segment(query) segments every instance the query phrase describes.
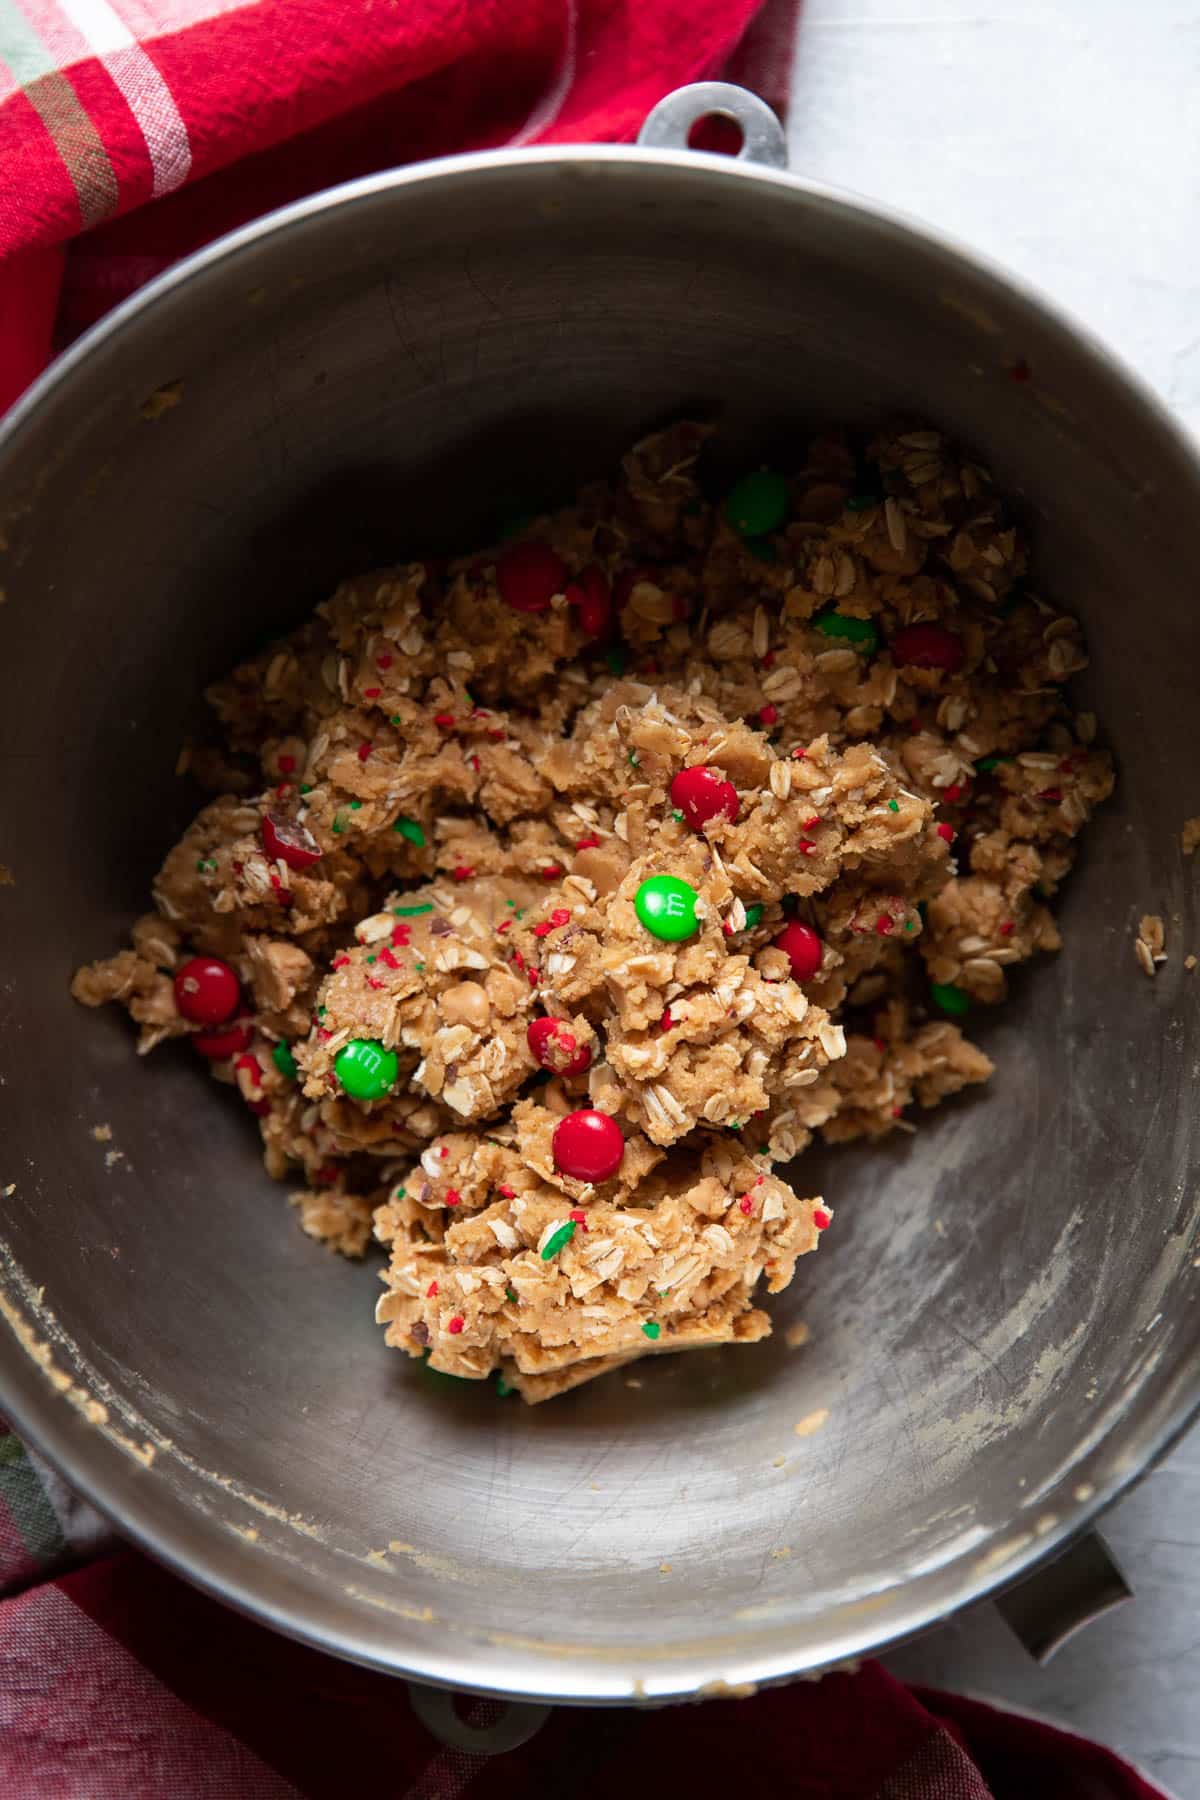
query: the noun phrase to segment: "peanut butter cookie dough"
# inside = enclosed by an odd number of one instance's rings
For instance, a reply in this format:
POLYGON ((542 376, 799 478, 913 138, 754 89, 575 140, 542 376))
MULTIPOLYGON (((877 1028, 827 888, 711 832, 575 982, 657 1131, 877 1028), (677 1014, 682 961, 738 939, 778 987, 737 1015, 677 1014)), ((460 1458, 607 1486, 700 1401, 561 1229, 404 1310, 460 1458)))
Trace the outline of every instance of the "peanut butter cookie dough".
POLYGON ((800 1196, 779 1173, 817 1134, 836 1142, 915 1128, 911 1115, 990 1075, 991 1063, 962 1033, 970 1009, 1003 1001, 1011 967, 1061 942, 1049 904, 1071 865, 1076 836, 1114 781, 1090 714, 1072 714, 1065 683, 1087 663, 1077 623, 1029 590, 1024 543, 985 471, 931 430, 891 431, 857 452, 838 434, 815 439, 790 467, 723 480, 708 428, 688 422, 638 443, 617 476, 492 548, 444 565, 416 562, 346 582, 309 622, 210 690, 220 740, 188 752, 192 772, 215 796, 166 858, 129 948, 77 972, 72 992, 87 1005, 120 1000, 140 1028, 139 1051, 182 1036, 258 1115, 269 1173, 289 1182, 307 1233, 353 1257, 375 1238, 390 1255, 377 1312, 388 1342, 457 1377, 488 1377, 536 1402, 645 1354, 758 1339, 770 1330, 754 1294, 780 1291, 833 1218, 823 1199, 800 1196))

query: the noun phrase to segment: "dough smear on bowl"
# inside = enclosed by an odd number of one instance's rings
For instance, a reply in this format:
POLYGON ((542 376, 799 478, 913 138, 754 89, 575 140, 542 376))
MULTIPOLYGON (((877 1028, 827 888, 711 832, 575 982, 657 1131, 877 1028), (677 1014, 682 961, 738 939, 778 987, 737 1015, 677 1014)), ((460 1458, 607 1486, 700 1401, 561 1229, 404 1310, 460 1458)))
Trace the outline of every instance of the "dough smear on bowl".
POLYGON ((832 1221, 832 1209, 777 1174, 819 1133, 832 1142, 914 1129, 913 1115, 992 1072, 961 1024, 971 1010, 1004 1000, 1011 967, 1061 943, 1049 903, 1072 864, 1074 839, 1114 781, 1091 716, 1073 714, 1065 685, 1087 663, 1078 623, 1029 590, 1024 542, 986 472, 930 429, 892 430, 856 452, 840 434, 815 439, 788 461, 721 482, 708 427, 683 423, 637 444, 617 475, 484 551, 443 564, 415 562, 346 581, 309 621, 209 691, 219 733, 184 759, 213 797, 166 858, 128 949, 78 971, 72 992, 87 1005, 119 1000, 140 1027, 140 1051, 182 1035, 258 1116, 269 1173, 287 1182, 306 1232, 355 1257, 376 1237, 390 1254, 377 1314, 389 1342, 458 1377, 492 1374, 535 1402, 645 1354, 760 1339, 770 1328, 755 1294, 780 1291, 832 1221))

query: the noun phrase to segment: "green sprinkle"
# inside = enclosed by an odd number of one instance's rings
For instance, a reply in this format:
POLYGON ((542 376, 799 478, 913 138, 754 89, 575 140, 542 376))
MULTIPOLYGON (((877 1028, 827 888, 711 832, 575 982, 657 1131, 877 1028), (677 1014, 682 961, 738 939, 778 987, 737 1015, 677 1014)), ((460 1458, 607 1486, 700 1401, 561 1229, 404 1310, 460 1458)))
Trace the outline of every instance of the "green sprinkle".
POLYGON ((658 1290, 658 1297, 663 1298, 667 1298, 669 1293, 669 1289, 664 1289, 662 1290, 658 1290))
POLYGON ((635 752, 630 752, 628 756, 628 761, 631 766, 635 767, 639 766, 639 760, 635 752))
POLYGON ((1014 760, 1013 756, 1001 755, 993 755, 979 760, 974 765, 975 772, 984 774, 993 772, 1001 763, 1014 760))
POLYGON ((374 964, 377 959, 375 954, 371 954, 365 959, 367 964, 374 964))
POLYGON ((302 783, 300 787, 300 791, 302 795, 306 795, 312 791, 312 784, 308 783, 302 783))
POLYGON ((605 653, 604 660, 611 673, 618 678, 624 673, 625 665, 624 651, 614 648, 605 653))
POLYGON ((417 962, 415 965, 417 972, 424 972, 425 966, 426 966, 424 962, 417 962))
POLYGON ((398 726, 402 724, 403 720, 401 715, 392 715, 389 722, 394 726, 398 726))
POLYGON ((345 828, 345 823, 341 814, 336 814, 332 824, 332 830, 334 834, 341 834, 345 828))
POLYGON ((404 1186, 400 1186, 395 1190, 393 1198, 397 1200, 403 1200, 406 1196, 406 1189, 404 1186))
POLYGON ((541 1252, 542 1261, 547 1261, 564 1249, 574 1236, 577 1228, 575 1222, 568 1220, 561 1225, 552 1235, 541 1252))
POLYGON ((903 928, 905 933, 911 933, 915 929, 911 920, 906 920, 903 928))
POLYGON ((349 806, 350 810, 360 810, 363 803, 358 799, 350 801, 349 806))
POLYGON ((515 911, 515 918, 518 922, 523 918, 525 909, 520 908, 515 911))
POLYGON ((506 1296, 509 1301, 513 1303, 518 1303, 518 1296, 510 1285, 506 1289, 506 1296))
POLYGON ((496 1392, 499 1398, 507 1397, 517 1390, 507 1381, 503 1373, 501 1372, 497 1374, 496 1385, 496 1392))
POLYGON ((319 1017, 323 1018, 326 1014, 327 1010, 326 1006, 323 1005, 318 1007, 317 1012, 319 1017))
POLYGON ((652 1341, 657 1341, 661 1334, 661 1325, 657 1322, 651 1321, 643 1324, 642 1331, 645 1336, 652 1341))
POLYGON ((288 1079, 295 1080, 298 1073, 297 1066, 287 1041, 281 1040, 275 1044, 272 1053, 272 1060, 278 1071, 288 1079))
POLYGON ((515 900, 507 899, 505 903, 509 909, 515 909, 516 905, 515 900))
POLYGON ((931 997, 937 1007, 947 1015, 959 1017, 966 1015, 969 1010, 970 1002, 968 996, 954 984, 932 984, 930 989, 931 997))
POLYGON ((212 872, 216 870, 217 865, 214 859, 203 858, 198 860, 195 866, 197 872, 212 872))
POLYGON ((750 471, 738 481, 725 500, 726 519, 743 538, 759 538, 781 526, 787 518, 790 505, 790 490, 786 477, 768 470, 750 471))
POLYGON ((745 909, 746 923, 745 929, 751 929, 758 925, 763 915, 763 905, 756 903, 745 909))
POLYGON ((433 912, 434 908, 432 902, 410 906, 400 906, 393 909, 394 915, 398 917, 411 917, 433 912))
POLYGON ((418 847, 425 847, 427 839, 424 832, 419 823, 411 818, 401 817, 394 822, 393 830, 418 847))
POLYGON ((899 802, 892 798, 887 804, 889 812, 897 813, 899 810, 899 802))
POLYGON ((733 1132, 739 1132, 742 1130, 744 1121, 730 1121, 728 1129, 733 1132))
POLYGON ((675 823, 682 822, 684 818, 684 813, 680 810, 677 809, 672 811, 672 817, 675 823))
POLYGON ((819 614, 813 622, 816 629, 829 638, 849 643, 861 655, 872 656, 878 647, 878 633, 872 620, 843 615, 833 607, 819 614))

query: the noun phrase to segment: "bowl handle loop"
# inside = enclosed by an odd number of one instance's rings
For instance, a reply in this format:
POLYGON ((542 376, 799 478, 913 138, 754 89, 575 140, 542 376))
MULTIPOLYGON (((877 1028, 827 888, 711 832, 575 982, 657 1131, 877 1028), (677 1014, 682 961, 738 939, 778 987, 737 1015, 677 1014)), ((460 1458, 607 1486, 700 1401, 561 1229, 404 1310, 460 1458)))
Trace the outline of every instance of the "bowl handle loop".
POLYGON ((452 1690, 408 1682, 408 1696, 414 1711, 430 1733, 445 1746, 479 1756, 490 1757, 516 1749, 533 1738, 543 1725, 551 1710, 547 1705, 519 1702, 501 1703, 499 1716, 489 1725, 476 1728, 464 1720, 454 1708, 455 1694, 452 1690))
POLYGON ((1132 1598, 1132 1591, 1102 1537, 1094 1530, 1079 1538, 1062 1554, 996 1598, 996 1607, 1025 1648, 1037 1661, 1044 1663, 1077 1631, 1115 1606, 1132 1598))
POLYGON ((736 158, 780 169, 787 169, 787 143, 784 128, 774 111, 759 97, 741 86, 718 82, 701 82, 678 88, 663 98, 648 114, 638 135, 638 144, 647 149, 686 150, 690 132, 700 120, 714 114, 737 123, 742 132, 742 143, 736 158))

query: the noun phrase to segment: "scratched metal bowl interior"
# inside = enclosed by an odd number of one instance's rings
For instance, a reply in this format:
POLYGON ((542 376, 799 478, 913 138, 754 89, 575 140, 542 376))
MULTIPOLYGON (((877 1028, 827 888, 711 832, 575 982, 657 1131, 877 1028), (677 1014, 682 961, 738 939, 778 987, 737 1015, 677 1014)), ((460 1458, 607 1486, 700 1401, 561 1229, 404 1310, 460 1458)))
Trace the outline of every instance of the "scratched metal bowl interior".
POLYGON ((171 278, 68 361, 0 443, 0 853, 16 884, 0 888, 0 1249, 0 1405, 127 1531, 205 1586, 296 1635, 389 1669, 499 1692, 610 1701, 776 1677, 880 1646, 1012 1578, 1071 1534, 1178 1430, 1196 1398, 1194 988, 1182 965, 1193 911, 1178 831, 1200 804, 1191 673, 1200 663, 1196 466, 1167 423, 1102 354, 991 270, 862 204, 720 159, 584 150, 475 159, 383 177, 252 230, 171 278), (778 1330, 765 1345, 655 1360, 537 1409, 422 1374, 372 1323, 377 1265, 350 1266, 305 1239, 262 1167, 252 1120, 183 1050, 139 1061, 123 1015, 78 1010, 66 991, 75 964, 118 947, 163 853, 198 803, 173 767, 204 682, 301 616, 343 575, 406 553, 468 547, 521 495, 561 495, 680 409, 720 418, 734 459, 781 455, 823 421, 867 421, 910 408, 968 440, 1025 510, 1041 585, 1084 616, 1093 658, 1083 689, 1120 761, 1119 790, 1089 831, 1060 910, 1066 948, 1016 977, 1011 1000, 977 1027, 998 1068, 991 1086, 884 1146, 808 1154, 799 1181, 837 1205, 836 1227, 772 1308, 778 1330), (1132 932, 1147 910, 1166 917, 1170 957, 1152 982, 1138 970, 1132 932), (174 381, 181 403, 152 421, 140 403, 174 381), (799 1319, 812 1341, 789 1350, 782 1328, 799 1319), (821 1408, 828 1421, 805 1438, 793 1426, 821 1408))

